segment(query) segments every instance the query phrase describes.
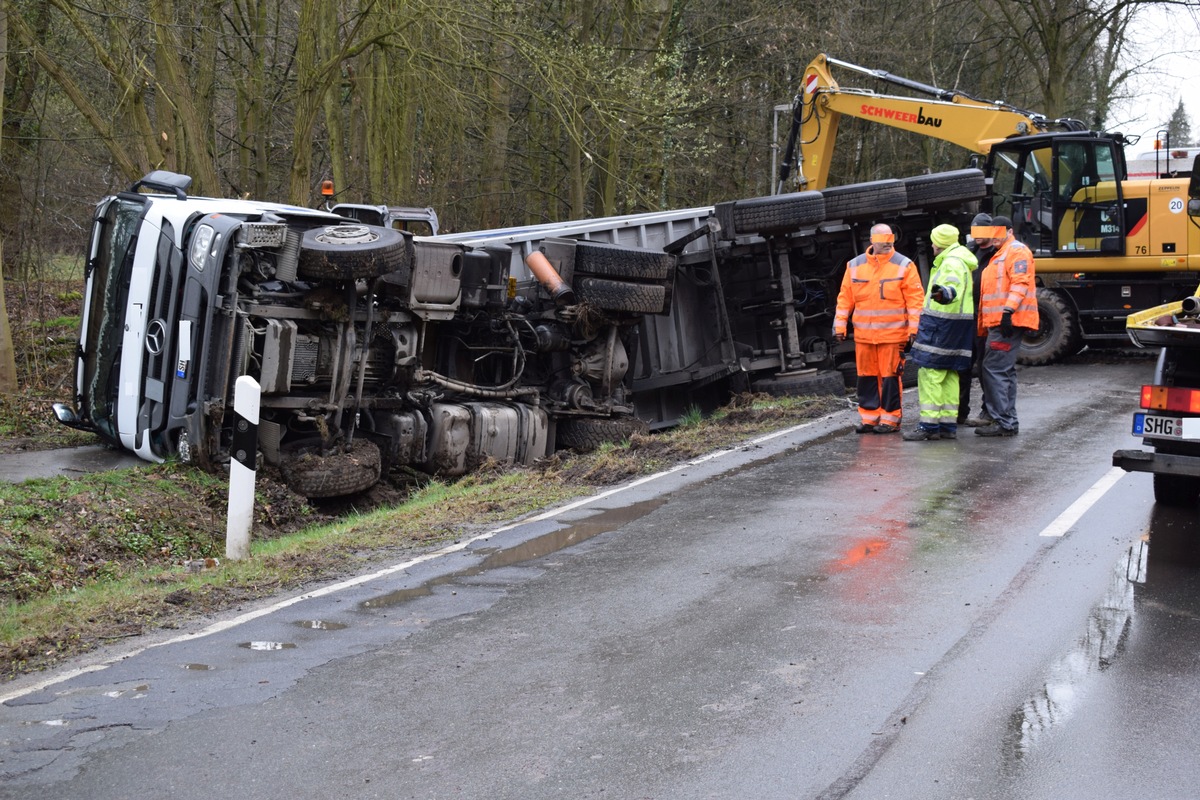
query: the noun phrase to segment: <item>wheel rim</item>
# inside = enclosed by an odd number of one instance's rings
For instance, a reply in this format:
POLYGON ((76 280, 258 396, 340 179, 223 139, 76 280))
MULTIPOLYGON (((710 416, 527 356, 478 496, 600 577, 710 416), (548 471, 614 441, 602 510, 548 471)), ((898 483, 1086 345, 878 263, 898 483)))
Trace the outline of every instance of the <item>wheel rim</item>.
POLYGON ((364 225, 341 225, 326 228, 323 232, 315 237, 317 241, 327 244, 336 245, 359 244, 367 244, 375 241, 380 237, 364 225))

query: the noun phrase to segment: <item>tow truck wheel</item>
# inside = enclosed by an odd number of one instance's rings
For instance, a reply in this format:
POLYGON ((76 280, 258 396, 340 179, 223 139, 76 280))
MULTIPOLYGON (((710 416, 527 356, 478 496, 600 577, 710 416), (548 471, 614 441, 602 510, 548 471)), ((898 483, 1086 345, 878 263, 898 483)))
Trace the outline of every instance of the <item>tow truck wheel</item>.
POLYGON ((579 241, 575 247, 575 272, 605 277, 650 281, 664 281, 669 277, 675 265, 675 258, 665 252, 630 248, 606 243, 579 241))
POLYGON ((411 243, 402 232, 388 228, 358 224, 345 224, 307 230, 303 235, 297 273, 301 277, 314 280, 352 280, 373 278, 412 266, 411 243))
POLYGON ((558 447, 573 449, 580 452, 590 452, 609 442, 617 443, 625 441, 636 433, 646 434, 649 428, 645 421, 634 417, 596 418, 565 418, 558 421, 556 438, 558 447))
POLYGON ((311 448, 287 455, 281 460, 280 471, 286 483, 291 490, 304 497, 315 498, 339 497, 364 491, 377 483, 381 475, 381 454, 377 445, 367 440, 359 439, 348 450, 323 456, 311 448))
POLYGON ((1194 507, 1200 499, 1200 478, 1192 476, 1155 473, 1153 477, 1153 489, 1156 502, 1165 506, 1178 507, 1194 507))
POLYGON ((1078 352, 1081 339, 1074 309, 1060 296, 1049 289, 1040 288, 1036 291, 1039 310, 1039 330, 1024 336, 1017 362, 1026 365, 1044 365, 1053 363, 1078 352))

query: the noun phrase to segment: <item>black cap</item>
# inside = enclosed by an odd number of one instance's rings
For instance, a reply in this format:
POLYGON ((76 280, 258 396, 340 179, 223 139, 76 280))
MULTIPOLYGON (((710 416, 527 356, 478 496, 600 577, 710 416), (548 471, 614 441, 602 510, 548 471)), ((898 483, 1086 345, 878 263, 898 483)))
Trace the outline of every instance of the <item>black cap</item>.
POLYGON ((973 219, 971 223, 971 227, 982 226, 989 226, 993 225, 992 217, 986 213, 978 213, 973 219))
POLYGON ((1002 216, 993 216, 991 224, 994 226, 1002 226, 1009 229, 1013 228, 1013 223, 1008 217, 1002 216))

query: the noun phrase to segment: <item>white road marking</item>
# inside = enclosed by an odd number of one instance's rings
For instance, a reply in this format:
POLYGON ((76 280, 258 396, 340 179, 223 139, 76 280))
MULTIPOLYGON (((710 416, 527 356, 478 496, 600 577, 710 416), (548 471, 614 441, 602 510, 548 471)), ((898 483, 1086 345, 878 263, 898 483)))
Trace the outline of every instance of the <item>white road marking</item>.
POLYGON ((1043 537, 1060 537, 1066 534, 1091 507, 1102 498, 1105 493, 1122 477, 1127 473, 1119 467, 1113 467, 1087 490, 1043 530, 1039 535, 1043 537))

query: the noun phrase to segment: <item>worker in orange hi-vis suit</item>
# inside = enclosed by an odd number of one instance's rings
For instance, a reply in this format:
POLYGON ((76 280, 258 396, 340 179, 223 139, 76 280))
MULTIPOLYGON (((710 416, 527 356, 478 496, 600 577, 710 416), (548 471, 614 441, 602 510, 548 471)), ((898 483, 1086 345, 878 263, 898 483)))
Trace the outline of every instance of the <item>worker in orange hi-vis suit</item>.
POLYGON ((980 364, 980 377, 986 411, 992 423, 975 429, 976 435, 991 437, 1013 436, 1020 432, 1016 408, 1017 386, 1016 364, 1024 334, 1039 330, 1040 318, 1037 301, 1034 257, 1029 247, 1014 237, 1011 219, 1001 216, 995 216, 990 229, 979 231, 985 238, 988 233, 995 251, 981 275, 981 298, 978 321, 979 334, 986 337, 986 345, 980 364))
POLYGON ((839 342, 846 339, 848 322, 852 325, 858 377, 857 393, 860 422, 855 429, 857 433, 894 433, 900 428, 902 410, 902 353, 917 334, 920 311, 925 298, 916 263, 894 250, 894 232, 887 224, 878 224, 870 229, 871 244, 864 253, 848 262, 839 293, 834 323, 834 336, 839 342))

